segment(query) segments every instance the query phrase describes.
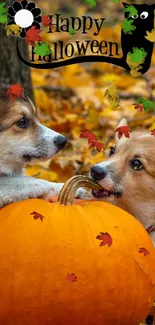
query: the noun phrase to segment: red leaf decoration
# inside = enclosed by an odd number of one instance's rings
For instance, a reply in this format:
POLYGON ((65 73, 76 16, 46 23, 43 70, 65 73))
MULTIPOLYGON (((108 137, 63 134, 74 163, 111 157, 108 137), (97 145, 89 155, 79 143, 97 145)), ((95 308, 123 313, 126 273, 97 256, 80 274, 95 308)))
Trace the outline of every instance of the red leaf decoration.
POLYGON ((148 250, 143 247, 144 248, 139 248, 139 253, 143 253, 145 257, 146 256, 150 254, 148 250))
POLYGON ((125 137, 129 138, 130 136, 131 131, 128 126, 120 126, 122 127, 118 127, 116 130, 117 133, 118 131, 118 137, 119 139, 123 136, 121 135, 125 135, 125 137))
POLYGON ((88 139, 89 149, 96 148, 97 151, 100 152, 104 149, 105 149, 105 145, 101 142, 99 142, 95 134, 88 130, 84 130, 84 132, 83 130, 80 136, 80 138, 86 138, 88 139))
POLYGON ((34 46, 35 44, 35 42, 41 42, 42 40, 41 36, 39 35, 41 32, 41 30, 36 28, 36 26, 33 26, 27 31, 26 36, 26 43, 31 45, 34 46))
POLYGON ((154 129, 152 130, 151 131, 151 135, 155 136, 155 129, 154 129))
POLYGON ((95 134, 88 130, 84 130, 84 132, 83 130, 80 136, 80 138, 87 138, 88 140, 88 142, 89 144, 94 142, 98 141, 98 140, 95 134))
POLYGON ((23 96, 22 92, 24 91, 24 87, 23 89, 20 84, 13 84, 15 85, 11 85, 9 89, 8 88, 7 93, 10 97, 13 102, 16 98, 16 97, 21 98, 23 98, 23 96))
POLYGON ((68 274, 66 277, 66 279, 70 282, 76 282, 77 280, 77 278, 73 272, 72 274, 68 274))
POLYGON ((89 145, 89 149, 96 148, 97 151, 100 152, 104 149, 105 149, 105 145, 103 143, 96 141, 98 142, 94 142, 89 145))
POLYGON ((31 216, 32 214, 35 220, 37 219, 40 219, 42 222, 45 217, 37 212, 35 211, 31 213, 30 214, 31 216))
POLYGON ((52 19, 50 19, 50 18, 47 14, 46 16, 42 16, 42 23, 44 26, 48 26, 51 25, 52 21, 52 19))
POLYGON ((109 233, 106 233, 100 232, 100 235, 99 235, 95 238, 102 241, 100 244, 100 246, 103 246, 108 245, 109 248, 111 246, 113 241, 112 238, 109 233))
POLYGON ((143 104, 137 104, 136 106, 135 104, 135 109, 139 109, 141 112, 145 109, 144 108, 143 104))

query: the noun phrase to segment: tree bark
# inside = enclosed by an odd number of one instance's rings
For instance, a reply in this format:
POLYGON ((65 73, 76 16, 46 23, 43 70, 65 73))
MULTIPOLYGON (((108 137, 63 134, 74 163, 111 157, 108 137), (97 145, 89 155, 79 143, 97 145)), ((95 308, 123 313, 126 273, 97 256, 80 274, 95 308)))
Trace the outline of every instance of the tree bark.
MULTIPOLYGON (((31 99, 33 102, 34 100, 33 89, 32 85, 30 68, 23 64, 19 59, 17 55, 16 48, 16 37, 11 35, 8 37, 5 30, 5 25, 1 24, 0 25, 0 84, 8 85, 15 84, 19 83, 25 89, 26 93, 31 99)), ((28 58, 28 48, 25 41, 21 39, 20 42, 20 50, 23 56, 28 58)), ((12 5, 12 0, 7 0, 6 5, 7 7, 12 5)))

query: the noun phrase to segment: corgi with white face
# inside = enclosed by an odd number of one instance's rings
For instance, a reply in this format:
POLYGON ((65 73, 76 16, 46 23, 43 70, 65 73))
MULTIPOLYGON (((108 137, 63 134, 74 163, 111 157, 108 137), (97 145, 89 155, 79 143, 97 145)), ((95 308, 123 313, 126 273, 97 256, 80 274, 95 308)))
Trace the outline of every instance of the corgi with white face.
MULTIPOLYGON (((125 210, 138 219, 149 232, 155 244, 155 189, 155 137, 148 133, 135 131, 131 133, 129 139, 123 135, 119 140, 116 132, 116 145, 110 150, 108 159, 92 167, 91 172, 91 177, 99 183, 104 188, 100 190, 92 190, 91 195, 92 193, 93 198, 109 202, 125 210)), ((127 124, 125 118, 120 122, 119 127, 127 124)))
MULTIPOLYGON (((37 179, 30 177, 24 175, 24 168, 27 163, 32 163, 36 161, 43 161, 53 157, 65 147, 67 140, 64 136, 42 125, 38 119, 36 110, 31 100, 25 96, 22 98, 16 98, 13 102, 7 94, 8 87, 0 86, 0 148, 1 152, 0 159, 0 208, 10 203, 16 202, 31 198, 41 198, 49 200, 53 196, 58 195, 64 183, 54 183, 41 179, 37 179)), ((84 198, 87 192, 80 188, 77 193, 77 197, 84 198)))

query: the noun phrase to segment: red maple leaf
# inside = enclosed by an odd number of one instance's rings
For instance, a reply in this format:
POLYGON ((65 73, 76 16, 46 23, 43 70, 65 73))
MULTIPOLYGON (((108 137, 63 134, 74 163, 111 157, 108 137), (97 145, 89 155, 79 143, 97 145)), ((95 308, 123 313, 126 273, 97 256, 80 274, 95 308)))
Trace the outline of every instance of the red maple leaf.
POLYGON ((144 248, 139 248, 139 253, 143 253, 145 257, 146 256, 150 254, 148 250, 143 247, 144 248))
POLYGON ((121 135, 125 135, 125 137, 129 138, 130 136, 131 131, 128 126, 120 126, 122 127, 118 127, 116 130, 117 133, 118 131, 118 137, 119 139, 123 136, 121 135))
POLYGON ((51 25, 52 21, 52 19, 49 19, 51 18, 47 15, 43 16, 42 17, 42 23, 44 26, 48 26, 51 25))
POLYGON ((45 217, 37 212, 35 211, 31 213, 30 214, 31 216, 32 214, 35 220, 37 219, 40 219, 42 222, 45 217))
POLYGON ((105 149, 105 145, 101 142, 96 141, 95 143, 95 141, 91 143, 90 142, 89 149, 96 148, 97 151, 100 152, 104 149, 105 149))
POLYGON ((135 109, 139 109, 141 112, 145 109, 144 108, 143 104, 137 104, 136 106, 135 104, 135 109))
POLYGON ((111 236, 109 235, 111 234, 100 232, 100 235, 99 235, 95 238, 102 241, 100 244, 100 246, 103 246, 108 245, 109 248, 111 246, 113 241, 111 236))
POLYGON ((151 135, 155 136, 155 129, 154 129, 152 130, 151 131, 151 135))
POLYGON ((76 282, 77 280, 77 278, 73 272, 72 274, 68 274, 66 277, 66 279, 70 282, 76 282))
POLYGON ((89 149, 96 148, 97 151, 100 152, 103 150, 101 149, 105 149, 105 145, 103 143, 99 142, 95 134, 92 132, 88 130, 81 131, 82 133, 80 134, 80 138, 86 138, 88 139, 89 149))
POLYGON ((7 93, 10 97, 12 101, 14 101, 16 97, 23 98, 23 94, 22 92, 24 91, 24 87, 23 89, 20 84, 15 84, 13 85, 12 85, 8 88, 7 93))
POLYGON ((85 130, 81 131, 83 133, 80 134, 80 138, 87 138, 88 139, 88 143, 90 144, 94 142, 98 141, 98 140, 95 134, 93 133, 89 130, 85 130))
POLYGON ((41 42, 42 40, 41 36, 39 35, 41 32, 41 30, 36 28, 36 26, 33 26, 27 31, 26 36, 26 43, 31 45, 34 46, 35 44, 35 42, 41 42))

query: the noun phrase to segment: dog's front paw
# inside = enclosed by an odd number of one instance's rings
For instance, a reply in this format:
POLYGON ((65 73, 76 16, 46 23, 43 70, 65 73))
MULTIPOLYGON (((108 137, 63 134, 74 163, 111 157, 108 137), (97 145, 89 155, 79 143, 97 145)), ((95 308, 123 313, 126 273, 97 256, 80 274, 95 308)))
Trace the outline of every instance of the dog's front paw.
POLYGON ((86 189, 80 188, 76 191, 75 199, 76 198, 77 199, 90 200, 91 198, 91 197, 90 193, 85 190, 86 189))
POLYGON ((4 197, 0 199, 0 208, 4 207, 6 205, 13 203, 14 201, 13 197, 12 197, 8 195, 4 195, 6 196, 2 196, 4 197))
POLYGON ((51 188, 49 188, 47 192, 41 196, 42 199, 50 201, 51 200, 53 196, 58 196, 64 184, 62 183, 54 183, 52 184, 51 182, 51 188))

